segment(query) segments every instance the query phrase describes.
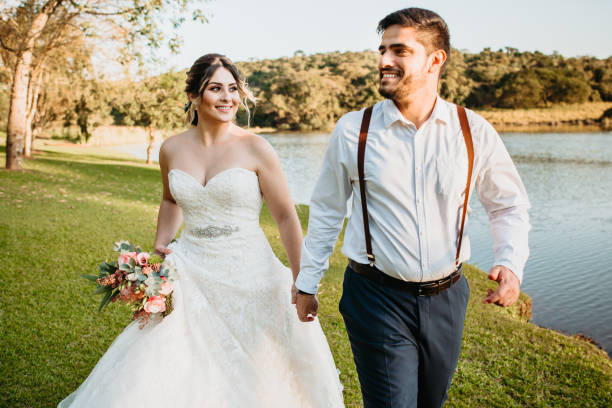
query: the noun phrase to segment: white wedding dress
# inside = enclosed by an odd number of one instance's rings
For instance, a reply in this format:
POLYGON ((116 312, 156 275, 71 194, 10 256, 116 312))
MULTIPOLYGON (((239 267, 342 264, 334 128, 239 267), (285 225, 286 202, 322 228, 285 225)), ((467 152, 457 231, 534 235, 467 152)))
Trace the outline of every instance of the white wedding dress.
POLYGON ((343 407, 342 388, 330 350, 318 321, 306 323, 300 322, 290 301, 291 273, 275 256, 259 225, 259 217, 262 201, 257 174, 243 168, 231 168, 218 174, 204 187, 190 175, 175 168, 169 172, 170 189, 184 216, 184 229, 180 239, 169 246, 173 251, 165 260, 177 269, 174 297, 174 310, 166 317, 139 329, 138 322, 133 322, 118 336, 81 386, 61 403, 59 407, 109 408, 158 407, 266 408, 277 407, 343 407))

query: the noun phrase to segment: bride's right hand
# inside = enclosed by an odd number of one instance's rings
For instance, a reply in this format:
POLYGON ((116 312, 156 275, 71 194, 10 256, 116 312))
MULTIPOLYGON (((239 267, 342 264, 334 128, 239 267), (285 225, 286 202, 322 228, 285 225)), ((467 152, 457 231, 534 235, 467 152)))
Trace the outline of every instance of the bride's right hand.
POLYGON ((163 246, 159 245, 161 246, 156 246, 154 252, 158 255, 165 259, 165 257, 171 253, 173 251, 165 246, 163 246))

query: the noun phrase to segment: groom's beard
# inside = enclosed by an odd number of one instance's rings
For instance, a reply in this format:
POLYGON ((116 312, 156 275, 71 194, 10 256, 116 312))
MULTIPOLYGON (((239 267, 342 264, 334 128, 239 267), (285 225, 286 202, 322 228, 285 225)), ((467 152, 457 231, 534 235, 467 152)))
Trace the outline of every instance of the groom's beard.
POLYGON ((420 77, 416 77, 413 75, 404 76, 404 71, 397 69, 385 69, 380 72, 379 94, 383 97, 397 101, 404 99, 418 89, 424 86, 424 79, 420 77), (394 84, 387 85, 383 87, 382 82, 382 77, 384 73, 394 73, 399 75, 400 79, 394 84))

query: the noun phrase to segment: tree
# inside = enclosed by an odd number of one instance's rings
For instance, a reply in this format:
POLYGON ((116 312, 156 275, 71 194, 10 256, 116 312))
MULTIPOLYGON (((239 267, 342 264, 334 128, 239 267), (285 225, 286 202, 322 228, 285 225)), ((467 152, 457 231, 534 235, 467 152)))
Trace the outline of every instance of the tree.
POLYGON ((185 117, 183 108, 186 97, 180 85, 183 76, 172 71, 155 77, 145 78, 136 84, 130 83, 125 83, 115 88, 117 91, 109 102, 111 107, 110 111, 116 125, 140 126, 145 128, 148 136, 147 155, 147 164, 152 164, 152 152, 155 139, 154 130, 166 131, 178 128, 185 124, 185 117))
MULTIPOLYGON (((593 72, 593 76, 594 88, 599 92, 600 96, 603 101, 612 101, 612 69, 603 67, 597 67, 593 72)), ((612 60, 610 57, 609 60, 612 60)))
MULTIPOLYGON (((2 58, 0 58, 0 129, 6 129, 6 125, 8 116, 9 100, 9 94, 11 86, 10 72, 7 66, 2 63, 2 58)), ((0 46, 0 52, 3 50, 0 46)))
POLYGON ((74 109, 76 114, 76 122, 79 127, 80 131, 80 137, 86 142, 90 139, 89 126, 89 117, 92 111, 88 105, 86 99, 83 94, 76 104, 74 109))
POLYGON ((525 108, 544 107, 554 103, 578 103, 586 101, 591 92, 591 88, 580 76, 577 72, 565 69, 535 68, 530 68, 505 75, 499 82, 501 94, 495 105, 504 108, 525 108))
POLYGON ((501 90, 501 97, 496 101, 496 106, 503 108, 510 108, 514 109, 521 108, 534 108, 542 105, 546 99, 544 96, 545 92, 545 88, 541 82, 535 70, 530 69, 508 74, 499 81, 499 87, 501 90))
POLYGON ((78 125, 75 109, 80 100, 84 99, 80 103, 84 105, 91 111, 87 116, 87 123, 94 126, 100 121, 101 111, 106 109, 99 97, 101 82, 95 74, 90 60, 91 52, 84 42, 74 42, 73 48, 68 52, 59 52, 67 50, 58 50, 50 56, 43 72, 41 85, 36 104, 32 106, 34 119, 28 129, 30 135, 25 137, 26 151, 24 156, 28 157, 27 146, 32 144, 34 137, 47 131, 56 125, 59 120, 64 119, 64 127, 69 126, 74 122, 78 125))
MULTIPOLYGON (((7 130, 6 169, 20 169, 28 126, 28 109, 35 102, 39 81, 50 54, 59 50, 69 51, 75 35, 84 36, 92 40, 105 38, 116 45, 121 44, 119 59, 126 63, 132 60, 143 61, 146 57, 141 50, 146 47, 159 48, 165 38, 161 28, 166 22, 177 28, 185 21, 184 16, 192 6, 188 0, 119 0, 111 2, 104 0, 22 0, 1 8, 0 21, 0 46, 3 65, 9 67, 12 85, 10 96, 7 130)), ((169 39, 168 45, 172 51, 176 51, 180 44, 177 36, 169 39)), ((193 13, 193 19, 205 21, 202 11, 196 9, 193 13)))
POLYGON ((474 81, 466 74, 467 65, 464 54, 455 49, 451 49, 451 56, 447 66, 445 66, 440 82, 439 94, 445 99, 457 104, 463 105, 472 90, 474 81))
POLYGON ((182 108, 183 102, 186 98, 181 88, 176 86, 176 76, 173 71, 145 81, 136 101, 140 103, 140 115, 139 120, 135 124, 143 126, 147 129, 148 136, 147 155, 147 164, 152 164, 152 153, 155 140, 153 133, 154 129, 165 131, 180 126, 184 121, 185 116, 182 108))

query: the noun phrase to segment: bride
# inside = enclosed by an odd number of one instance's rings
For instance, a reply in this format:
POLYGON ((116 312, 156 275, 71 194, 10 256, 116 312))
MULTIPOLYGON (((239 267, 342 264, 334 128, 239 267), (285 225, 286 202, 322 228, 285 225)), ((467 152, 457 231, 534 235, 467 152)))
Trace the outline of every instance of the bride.
POLYGON ((188 113, 192 128, 166 140, 161 147, 159 159, 163 183, 163 197, 159 211, 155 249, 177 272, 174 293, 174 311, 160 321, 149 323, 142 331, 134 321, 119 335, 82 385, 61 403, 59 407, 234 407, 343 407, 342 388, 329 348, 319 324, 300 323, 291 304, 296 299, 290 271, 275 257, 259 225, 259 214, 264 198, 279 229, 294 280, 298 273, 302 233, 279 161, 271 146, 262 138, 245 131, 233 123, 238 107, 253 98, 232 62, 220 54, 207 54, 197 60, 187 73, 186 91, 189 98, 188 113), (183 222, 184 228, 179 239, 171 243, 183 222))

